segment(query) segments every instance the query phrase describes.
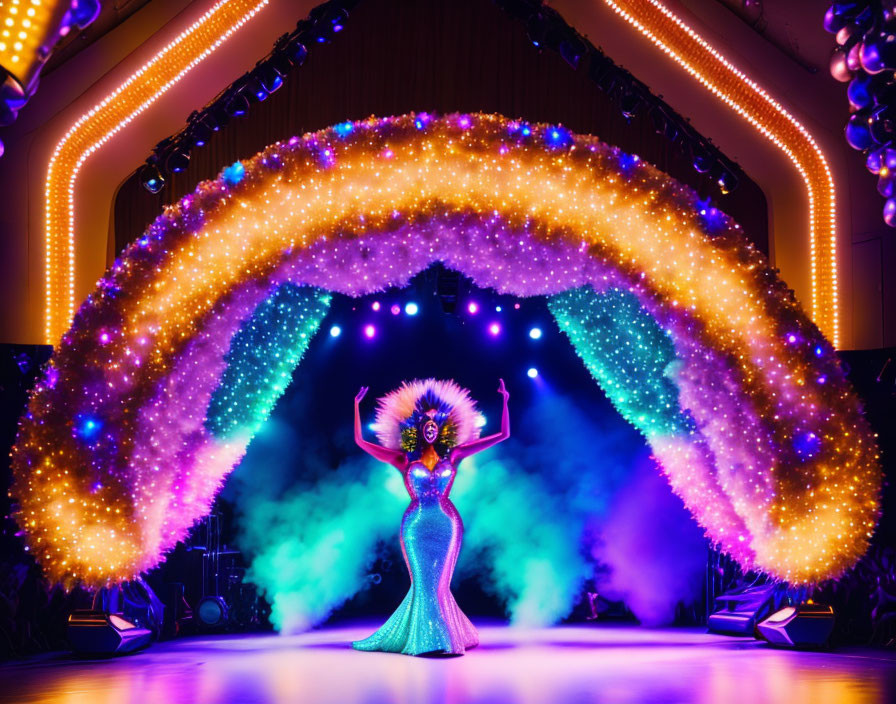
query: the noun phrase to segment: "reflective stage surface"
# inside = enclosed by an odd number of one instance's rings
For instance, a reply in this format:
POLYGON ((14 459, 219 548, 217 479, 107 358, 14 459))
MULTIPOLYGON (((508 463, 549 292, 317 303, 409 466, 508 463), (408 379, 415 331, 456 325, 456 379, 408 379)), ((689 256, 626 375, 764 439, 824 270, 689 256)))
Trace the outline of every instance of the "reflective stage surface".
POLYGON ((480 627, 481 646, 462 657, 442 659, 416 658, 397 654, 356 652, 349 643, 372 632, 378 624, 358 626, 326 629, 291 637, 271 635, 208 636, 159 643, 138 654, 106 660, 81 661, 69 655, 46 656, 0 666, 0 701, 17 703, 120 704, 131 702, 168 704, 337 702, 341 704, 504 703, 629 702, 721 704, 727 702, 842 704, 896 701, 896 652, 849 648, 830 653, 779 651, 755 641, 710 635, 696 630, 601 626, 526 630, 497 625, 480 627))

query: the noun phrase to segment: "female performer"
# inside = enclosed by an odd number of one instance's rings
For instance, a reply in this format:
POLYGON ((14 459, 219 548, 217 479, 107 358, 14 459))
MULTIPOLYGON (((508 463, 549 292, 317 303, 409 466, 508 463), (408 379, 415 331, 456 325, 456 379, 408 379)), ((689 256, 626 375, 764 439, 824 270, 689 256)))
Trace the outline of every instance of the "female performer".
POLYGON ((463 525, 460 516, 448 496, 460 461, 509 437, 508 393, 501 379, 498 390, 504 399, 500 433, 479 439, 480 416, 468 391, 452 381, 425 379, 406 383, 379 400, 374 427, 381 445, 363 440, 359 406, 369 388, 362 387, 355 399, 355 441, 365 451, 377 459, 395 466, 402 473, 411 502, 403 516, 400 532, 401 546, 411 579, 410 589, 399 607, 381 628, 368 638, 352 643, 359 650, 399 652, 411 655, 436 654, 461 654, 478 644, 478 632, 458 606, 450 590, 450 584, 462 541, 463 525))

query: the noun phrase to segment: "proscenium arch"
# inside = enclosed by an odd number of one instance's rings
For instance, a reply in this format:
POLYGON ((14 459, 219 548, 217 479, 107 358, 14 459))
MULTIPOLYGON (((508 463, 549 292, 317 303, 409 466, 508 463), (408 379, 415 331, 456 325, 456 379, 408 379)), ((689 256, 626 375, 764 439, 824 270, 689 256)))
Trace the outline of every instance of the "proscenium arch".
MULTIPOLYGON (((696 194, 639 159, 559 126, 534 125, 494 115, 413 115, 351 123, 275 144, 249 161, 234 164, 168 209, 116 263, 81 308, 31 398, 13 454, 17 517, 50 579, 94 583, 130 578, 155 565, 208 509, 222 481, 242 456, 259 418, 221 424, 208 422, 210 408, 222 409, 220 385, 231 377, 237 334, 272 301, 304 316, 289 344, 295 362, 326 310, 326 295, 302 293, 301 285, 358 296, 404 283, 436 260, 473 278, 477 285, 520 296, 553 295, 552 310, 587 365, 625 417, 643 432, 671 485, 713 541, 741 563, 789 581, 815 581, 839 575, 863 554, 877 518, 881 480, 874 440, 830 346, 733 222, 699 203, 696 194), (647 321, 661 338, 664 397, 677 403, 672 423, 654 423, 629 395, 618 359, 604 353, 621 339, 644 356, 651 348, 636 327, 647 321), (615 341, 601 338, 615 328, 615 341)), ((268 408, 286 383, 280 363, 261 407, 268 408)))

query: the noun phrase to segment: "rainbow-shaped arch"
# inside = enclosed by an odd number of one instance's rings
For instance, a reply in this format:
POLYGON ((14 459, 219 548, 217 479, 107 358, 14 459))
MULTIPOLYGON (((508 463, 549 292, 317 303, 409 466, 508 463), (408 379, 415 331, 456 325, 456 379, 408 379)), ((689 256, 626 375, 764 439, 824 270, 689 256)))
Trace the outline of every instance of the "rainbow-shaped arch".
POLYGON ((93 583, 130 578, 155 565, 208 509, 225 476, 235 466, 326 311, 327 291, 361 295, 401 284, 436 260, 471 276, 479 285, 522 296, 549 295, 557 319, 613 402, 645 435, 671 484, 713 541, 743 564, 789 581, 816 581, 839 575, 864 553, 878 515, 881 479, 875 443, 831 347, 731 220, 699 203, 695 193, 635 157, 559 126, 534 125, 494 115, 413 115, 351 123, 275 144, 246 162, 237 162, 166 210, 137 242, 126 250, 79 311, 31 398, 13 454, 18 517, 31 547, 52 579, 93 583), (262 367, 250 413, 228 400, 231 389, 248 389, 241 368, 262 367), (246 345, 265 345, 268 334, 287 351, 274 362, 246 358, 246 345), (612 345, 651 362, 627 370, 612 345), (651 413, 651 398, 663 398, 660 423, 651 413), (653 391, 644 384, 662 375, 653 391))

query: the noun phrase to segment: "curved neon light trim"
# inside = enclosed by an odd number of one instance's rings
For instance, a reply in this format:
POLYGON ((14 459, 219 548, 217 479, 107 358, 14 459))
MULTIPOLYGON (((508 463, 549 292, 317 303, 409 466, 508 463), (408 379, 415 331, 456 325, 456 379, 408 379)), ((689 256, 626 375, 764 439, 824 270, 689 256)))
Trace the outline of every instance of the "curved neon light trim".
POLYGON ((812 300, 811 305, 812 319, 837 347, 840 343, 838 284, 837 274, 835 187, 830 169, 820 148, 807 129, 764 90, 658 0, 604 0, 608 6, 628 22, 782 151, 797 169, 807 188, 809 205, 809 230, 812 300))
POLYGON ((55 345, 73 317, 75 302, 75 186, 80 170, 87 159, 110 139, 157 100, 268 4, 269 0, 220 0, 102 100, 77 119, 57 145, 49 162, 45 190, 45 342, 55 345))
MULTIPOLYGON (((553 310, 616 406, 644 433, 672 486, 713 541, 743 564, 787 580, 808 582, 838 575, 864 553, 878 514, 881 479, 873 435, 832 349, 761 256, 727 217, 710 225, 701 219, 696 194, 650 166, 591 138, 572 135, 560 126, 535 126, 488 115, 372 119, 276 144, 248 161, 229 167, 168 210, 129 248, 82 306, 34 392, 13 452, 14 492, 30 545, 52 579, 126 579, 155 565, 208 509, 223 479, 239 461, 256 425, 238 420, 210 423, 211 397, 234 398, 222 390, 233 337, 255 309, 282 284, 306 285, 354 296, 405 284, 414 274, 437 260, 474 278, 479 285, 518 295, 550 295, 589 286, 599 294, 621 291, 626 341, 661 336, 640 351, 670 382, 655 389, 656 398, 677 399, 677 405, 644 403, 612 367, 628 355, 590 354, 607 325, 595 326, 585 301, 567 298, 553 310), (633 300, 661 326, 644 328, 633 300), (644 418, 652 405, 663 405, 664 422, 644 418)), ((270 383, 284 385, 282 371, 270 383)))

